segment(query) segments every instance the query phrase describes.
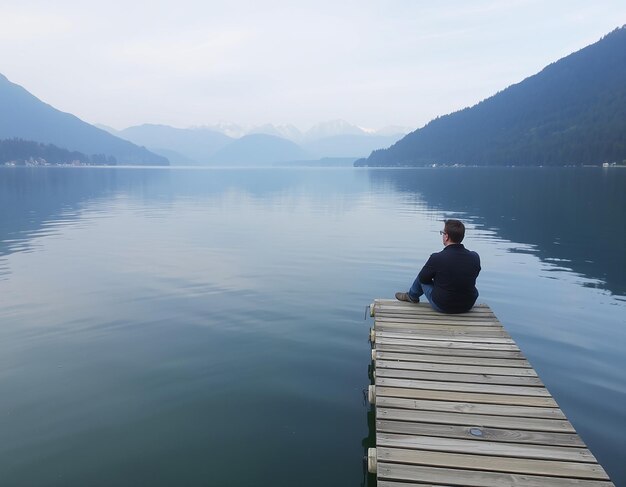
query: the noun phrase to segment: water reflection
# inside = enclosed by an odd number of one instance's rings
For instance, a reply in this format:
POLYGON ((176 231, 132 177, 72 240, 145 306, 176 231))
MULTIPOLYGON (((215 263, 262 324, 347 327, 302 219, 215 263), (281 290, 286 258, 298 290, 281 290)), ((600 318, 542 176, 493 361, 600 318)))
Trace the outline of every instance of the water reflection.
POLYGON ((557 270, 572 271, 588 278, 586 285, 593 287, 599 286, 618 295, 626 295, 626 253, 622 244, 626 239, 626 170, 589 168, 441 168, 410 170, 373 170, 369 172, 373 185, 385 188, 390 185, 397 191, 412 195, 443 211, 455 212, 483 227, 496 233, 499 237, 522 245, 509 249, 514 252, 531 252, 557 270))
POLYGON ((626 421, 623 347, 625 307, 614 297, 624 289, 623 256, 613 245, 622 241, 624 208, 623 194, 598 171, 512 170, 485 174, 479 170, 212 170, 101 168, 0 168, 0 366, 0 428, 6 440, 0 446, 0 469, 6 484, 48 485, 61 474, 65 485, 92 485, 175 484, 251 485, 271 476, 277 485, 315 486, 331 478, 340 486, 372 481, 362 470, 362 457, 373 443, 373 414, 362 401, 370 359, 363 308, 374 297, 387 297, 413 277, 426 256, 437 248, 442 217, 456 215, 470 221, 469 247, 480 251, 486 262, 478 284, 484 299, 491 303, 585 439, 616 480, 626 478, 620 471, 624 440, 617 425, 626 421), (604 203, 615 209, 613 216, 597 215, 604 203), (610 223, 615 229, 612 242, 605 230, 610 223), (549 192, 560 195, 551 207, 549 192))
POLYGON ((79 211, 87 203, 99 197, 105 197, 115 192, 118 185, 117 172, 105 170, 83 170, 83 168, 8 168, 0 167, 0 256, 16 252, 29 251, 34 238, 53 234, 61 227, 76 221, 79 217, 79 211))
MULTIPOLYGON (((239 199, 243 195, 264 200, 269 199, 279 207, 294 206, 302 196, 304 189, 324 186, 334 171, 319 171, 303 169, 291 170, 242 169, 218 171, 208 171, 196 168, 185 169, 181 168, 42 168, 0 167, 0 256, 16 252, 28 251, 33 239, 55 233, 58 227, 75 222, 81 217, 81 211, 91 202, 104 201, 104 207, 96 210, 106 214, 108 207, 105 202, 118 198, 128 198, 150 204, 146 216, 155 216, 155 208, 171 206, 175 202, 193 201, 199 198, 214 197, 221 204, 227 206, 235 202, 226 198, 230 194, 239 199)), ((312 194, 322 205, 337 208, 337 198, 343 202, 347 201, 346 196, 361 190, 362 186, 356 182, 367 177, 363 175, 359 178, 340 178, 323 194, 312 194)))

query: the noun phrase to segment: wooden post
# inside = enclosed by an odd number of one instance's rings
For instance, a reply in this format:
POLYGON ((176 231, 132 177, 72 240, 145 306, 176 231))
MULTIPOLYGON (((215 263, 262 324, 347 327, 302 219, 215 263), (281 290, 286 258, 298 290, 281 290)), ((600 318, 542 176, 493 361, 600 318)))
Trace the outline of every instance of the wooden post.
POLYGON ((367 459, 368 463, 368 472, 372 474, 376 474, 377 472, 377 459, 376 448, 369 448, 368 451, 368 455, 367 459))
POLYGON ((374 385, 369 385, 368 388, 368 400, 373 406, 376 402, 376 386, 374 385))

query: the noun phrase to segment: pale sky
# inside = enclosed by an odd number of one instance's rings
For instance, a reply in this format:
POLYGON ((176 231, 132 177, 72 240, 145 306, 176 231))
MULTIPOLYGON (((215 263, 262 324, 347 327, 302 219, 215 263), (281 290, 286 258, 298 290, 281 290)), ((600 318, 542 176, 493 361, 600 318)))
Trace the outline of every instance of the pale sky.
POLYGON ((321 121, 341 119, 368 129, 394 125, 418 128, 433 118, 473 104, 539 71, 546 65, 597 40, 626 21, 626 2, 606 0, 429 0, 227 0, 123 0, 94 1, 86 0, 0 0, 0 72, 47 103, 92 123, 102 123, 118 129, 142 123, 161 123, 184 128, 227 121, 243 124, 294 124, 303 131, 321 121))

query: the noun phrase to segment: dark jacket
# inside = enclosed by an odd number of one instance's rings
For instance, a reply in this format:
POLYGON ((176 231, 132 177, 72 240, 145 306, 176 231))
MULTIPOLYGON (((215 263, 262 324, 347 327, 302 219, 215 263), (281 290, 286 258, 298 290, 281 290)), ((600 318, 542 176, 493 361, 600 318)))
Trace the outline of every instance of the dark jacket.
POLYGON ((475 286, 476 279, 481 269, 479 256, 476 252, 467 250, 462 244, 450 244, 440 252, 432 254, 418 275, 419 281, 424 284, 433 284, 432 300, 441 310, 447 313, 460 313, 465 312, 472 308, 478 296, 478 292, 475 286))

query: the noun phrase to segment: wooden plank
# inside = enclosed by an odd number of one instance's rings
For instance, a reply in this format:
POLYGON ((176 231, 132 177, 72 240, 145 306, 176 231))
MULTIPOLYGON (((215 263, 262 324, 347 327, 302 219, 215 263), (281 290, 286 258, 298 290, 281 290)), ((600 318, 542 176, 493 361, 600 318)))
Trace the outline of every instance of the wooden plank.
POLYGON ((518 429, 532 431, 540 431, 568 433, 574 433, 575 431, 569 422, 565 420, 559 420, 532 418, 522 418, 475 414, 422 411, 415 411, 403 409, 387 408, 376 408, 376 419, 425 422, 445 424, 452 424, 464 426, 504 428, 518 429))
POLYGON ((383 487, 451 487, 449 486, 443 486, 442 484, 424 483, 414 484, 416 483, 409 483, 390 481, 378 481, 376 486, 383 487))
POLYGON ((469 327, 474 326, 481 326, 502 329, 501 323, 495 319, 488 319, 484 318, 480 319, 465 319, 461 320, 448 318, 444 319, 430 318, 417 316, 413 317, 406 315, 402 316, 398 315, 384 315, 376 317, 376 323, 386 323, 409 324, 413 323, 420 324, 456 326, 465 326, 469 327))
POLYGON ((446 351, 440 348, 437 350, 438 354, 429 355, 431 354, 397 352, 387 351, 389 348, 381 348, 389 344, 380 343, 376 343, 376 360, 395 360, 411 362, 442 363, 465 365, 474 365, 500 367, 508 367, 531 368, 530 364, 526 359, 508 358, 493 358, 487 352, 480 356, 476 356, 476 354, 468 354, 466 350, 462 349, 456 349, 447 354, 446 351))
MULTIPOLYGON (((425 362, 406 362, 382 360, 377 360, 377 370, 386 368, 411 370, 448 372, 460 374, 466 373, 468 374, 487 374, 507 376, 530 377, 537 378, 536 373, 532 368, 509 367, 496 367, 447 364, 436 364, 425 362)), ((472 382, 468 379, 466 382, 472 382)))
POLYGON ((435 371, 431 371, 430 367, 424 371, 420 363, 409 363, 414 367, 408 368, 405 367, 406 362, 399 362, 377 361, 376 368, 376 374, 378 377, 412 379, 443 381, 479 383, 544 387, 539 377, 508 375, 494 375, 483 373, 466 373, 468 369, 464 368, 459 373, 455 372, 446 372, 441 369, 442 364, 422 364, 425 366, 431 366, 435 371))
POLYGON ((437 316, 402 314, 398 313, 388 314, 379 313, 374 320, 379 323, 389 322, 396 323, 417 323, 433 325, 464 326, 472 327, 473 326, 483 326, 497 328, 503 328, 502 324, 494 317, 485 316, 481 317, 463 318, 455 318, 448 315, 437 316))
POLYGON ((425 333, 418 330, 412 331, 397 332, 393 331, 376 331, 376 341, 380 338, 394 338, 406 340, 432 340, 458 342, 480 343, 497 344, 515 344, 512 339, 500 336, 499 337, 487 336, 479 336, 475 334, 459 333, 446 334, 440 333, 425 333))
POLYGON ((385 331, 396 332, 417 330, 424 333, 429 332, 435 332, 461 334, 471 334, 475 333, 479 336, 498 336, 511 337, 503 328, 494 326, 484 326, 478 325, 474 326, 458 325, 432 324, 409 322, 405 323, 387 322, 376 322, 376 331, 385 331))
POLYGON ((374 317, 375 317, 381 314, 403 314, 423 316, 441 317, 444 318, 446 317, 458 319, 470 319, 476 317, 494 317, 495 315, 492 311, 487 309, 473 310, 469 313, 455 314, 451 314, 441 313, 431 308, 429 304, 428 305, 418 306, 409 305, 405 306, 401 305, 395 305, 391 306, 387 305, 379 305, 374 307, 374 317))
POLYGON ((476 326, 481 326, 502 329, 502 325, 497 319, 481 318, 464 319, 442 318, 392 314, 385 314, 376 317, 375 321, 378 323, 388 323, 409 324, 413 323, 435 325, 460 326, 465 326, 469 327, 476 326))
POLYGON ((435 400, 461 402, 473 402, 487 404, 506 404, 527 406, 548 407, 558 407, 556 403, 552 397, 526 396, 521 396, 498 394, 472 393, 422 389, 411 389, 390 387, 376 386, 376 392, 377 396, 401 397, 402 398, 435 400))
MULTIPOLYGON (((443 313, 434 310, 428 302, 412 303, 395 301, 397 302, 374 303, 374 311, 385 310, 401 310, 418 313, 431 313, 437 315, 444 315, 443 313)), ((466 317, 483 313, 489 313, 493 314, 493 312, 488 306, 484 307, 475 306, 469 311, 464 313, 448 314, 450 316, 466 317)))
MULTIPOLYGON (((413 482, 430 483, 449 486, 486 487, 501 487, 505 486, 516 487, 616 487, 609 481, 605 481, 570 478, 565 478, 518 474, 489 472, 459 469, 449 469, 416 465, 408 465, 379 462, 377 476, 383 480, 404 480, 413 482)), ((403 487, 414 487, 414 484, 399 484, 403 487)), ((378 482, 378 487, 385 487, 385 482, 378 482)))
POLYGON ((381 461, 387 462, 408 463, 414 465, 423 465, 446 468, 462 468, 470 470, 483 470, 494 472, 514 473, 529 475, 546 475, 560 477, 577 478, 595 480, 609 480, 608 476, 602 467, 596 463, 588 463, 520 458, 513 458, 490 455, 479 455, 463 453, 444 453, 425 450, 410 450, 402 448, 391 448, 377 445, 376 450, 377 458, 381 461))
POLYGON ((516 344, 503 344, 481 343, 476 342, 446 341, 419 339, 411 339, 379 338, 375 343, 417 346, 440 347, 444 349, 468 349, 497 350, 520 351, 516 344))
POLYGON ((519 349, 515 343, 483 343, 480 339, 474 340, 464 340, 451 337, 414 337, 406 336, 397 338, 395 337, 388 337, 376 336, 376 344, 381 343, 381 344, 441 348, 443 353, 448 353, 447 350, 461 349, 462 350, 483 350, 514 351, 518 353, 519 349))
POLYGON ((383 481, 377 483, 378 486, 383 487, 451 487, 449 486, 445 486, 441 484, 427 483, 421 483, 417 484, 413 483, 409 483, 390 481, 383 481))
MULTIPOLYGON (((398 480, 378 480, 375 484, 379 487, 451 487, 452 484, 444 484, 429 482, 409 483, 398 480)), ((499 487, 507 486, 514 487, 533 487, 538 484, 518 483, 523 481, 527 483, 527 480, 521 480, 519 475, 510 475, 511 478, 508 483, 500 484, 499 487)), ((581 487, 601 487, 610 486, 615 487, 612 483, 608 482, 591 480, 581 487)), ((457 484, 463 486, 474 487, 476 484, 464 483, 466 484, 457 484)), ((550 484, 548 487, 560 487, 567 484, 560 483, 555 486, 550 484)), ((557 482, 562 482, 562 479, 558 479, 557 482)), ((579 484, 574 484, 574 487, 578 487, 579 484)), ((486 484, 477 484, 479 485, 483 486, 486 484)), ((486 487, 490 487, 489 483, 486 487)))
POLYGON ((586 446, 580 437, 574 433, 563 433, 532 431, 513 429, 504 429, 485 427, 480 428, 482 436, 478 437, 470 433, 471 427, 448 424, 438 424, 419 422, 411 422, 387 420, 376 420, 376 433, 392 433, 423 436, 466 439, 477 441, 491 441, 503 443, 513 443, 582 448, 586 446))
POLYGON ((421 319, 446 320, 457 321, 464 320, 468 321, 475 320, 495 320, 498 318, 491 312, 475 312, 468 314, 445 314, 437 312, 431 309, 417 309, 390 307, 379 307, 374 309, 374 318, 377 318, 385 316, 400 316, 415 317, 421 319))
MULTIPOLYGON (((375 298, 372 304, 384 306, 388 305, 395 306, 403 306, 421 308, 432 309, 427 302, 413 303, 405 301, 400 301, 394 298, 375 298)), ((489 306, 484 303, 476 303, 468 313, 472 313, 481 310, 490 310, 489 306)))
POLYGON ((448 315, 437 316, 404 314, 398 313, 380 313, 375 318, 375 322, 418 323, 434 325, 438 324, 452 326, 485 326, 497 328, 502 328, 502 324, 494 317, 485 316, 481 317, 463 318, 455 318, 448 315))
POLYGON ((448 314, 438 312, 429 307, 408 307, 386 306, 378 306, 374 308, 374 316, 375 318, 382 315, 401 315, 423 317, 427 317, 435 319, 454 319, 458 320, 483 319, 491 319, 495 318, 495 314, 491 311, 484 310, 462 314, 448 314))
POLYGON ((382 396, 377 396, 376 401, 376 407, 450 412, 496 415, 503 416, 526 417, 566 420, 567 419, 563 413, 559 408, 535 407, 512 405, 500 405, 476 403, 456 402, 425 400, 421 400, 382 396))
POLYGON ((499 322, 495 320, 491 321, 479 320, 460 320, 456 321, 448 320, 441 320, 417 318, 412 318, 408 317, 404 318, 390 316, 386 316, 381 318, 377 318, 375 322, 377 327, 390 326, 406 327, 409 329, 416 327, 446 327, 452 329, 457 329, 461 328, 468 329, 480 329, 506 331, 499 322))
POLYGON ((427 483, 427 484, 419 482, 419 484, 390 481, 380 481, 376 484, 381 487, 451 487, 449 486, 444 486, 440 484, 427 483))
MULTIPOLYGON (((424 302, 416 303, 412 303, 390 299, 375 299, 373 305, 374 303, 375 308, 385 308, 387 307, 414 310, 418 310, 440 314, 442 314, 434 310, 433 310, 429 303, 424 302)), ((488 312, 492 313, 491 309, 485 304, 476 304, 471 310, 465 313, 455 314, 455 316, 463 316, 483 312, 488 312)))
MULTIPOLYGON (((456 349, 452 352, 455 356, 495 358, 508 358, 525 360, 525 358, 521 351, 505 351, 483 350, 456 349)), ((440 348, 430 347, 393 345, 381 344, 375 344, 377 350, 385 352, 398 352, 398 356, 406 353, 428 355, 441 355, 442 352, 440 348)))
POLYGON ((597 463, 595 458, 588 449, 538 445, 516 444, 499 442, 435 437, 416 435, 412 436, 408 435, 377 432, 376 439, 377 447, 386 447, 458 453, 466 453, 470 452, 474 454, 550 460, 559 460, 588 463, 597 463))
POLYGON ((469 319, 477 317, 495 317, 493 311, 489 310, 478 310, 467 313, 459 314, 447 314, 436 311, 429 306, 431 305, 419 306, 395 306, 381 305, 374 307, 374 317, 383 314, 401 314, 421 316, 446 317, 460 319, 469 319))
MULTIPOLYGON (((373 303, 374 305, 383 306, 412 307, 416 309, 422 308, 428 310, 434 311, 427 302, 413 303, 404 301, 400 301, 396 299, 388 299, 376 298, 373 303)), ((464 314, 474 313, 486 310, 491 311, 489 305, 482 303, 478 303, 473 306, 471 310, 464 314)))
POLYGON ((462 392, 467 392, 488 393, 527 396, 536 396, 551 397, 546 388, 484 384, 431 381, 377 377, 375 381, 376 386, 398 387, 398 388, 421 389, 440 390, 462 392))
POLYGON ((408 463, 414 465, 422 465, 446 468, 457 468, 462 469, 544 476, 550 476, 598 480, 609 480, 606 472, 597 464, 574 462, 505 457, 455 453, 443 453, 424 450, 412 450, 397 448, 377 447, 377 460, 386 462, 408 463))

